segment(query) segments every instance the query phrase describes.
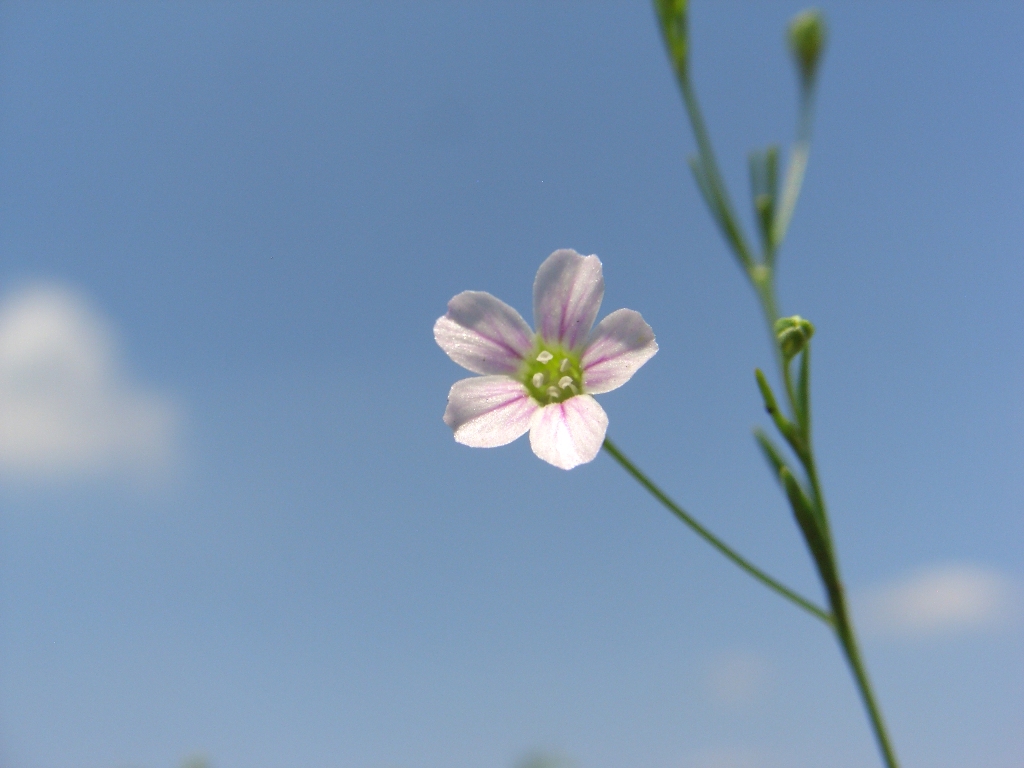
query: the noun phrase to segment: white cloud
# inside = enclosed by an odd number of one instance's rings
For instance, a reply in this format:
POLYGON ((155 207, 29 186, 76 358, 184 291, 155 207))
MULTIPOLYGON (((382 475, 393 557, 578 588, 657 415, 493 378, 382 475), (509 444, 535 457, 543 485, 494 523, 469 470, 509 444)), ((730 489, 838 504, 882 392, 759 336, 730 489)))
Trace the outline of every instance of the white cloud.
POLYGON ((766 694, 770 686, 770 671, 768 663, 761 655, 747 651, 735 651, 719 656, 710 663, 705 679, 705 686, 708 693, 715 702, 730 706, 746 706, 754 703, 766 694))
POLYGON ((0 472, 5 476, 52 480, 110 472, 151 475, 165 469, 172 456, 177 416, 172 403, 164 396, 143 390, 129 381, 122 369, 112 329, 79 295, 57 286, 34 286, 13 294, 0 306, 0 472))
POLYGON ((1012 615, 1015 600, 1013 585, 1007 577, 991 569, 966 564, 945 564, 919 570, 903 580, 868 591, 857 601, 861 622, 869 636, 915 638, 969 631, 989 630, 1000 626, 1012 615))

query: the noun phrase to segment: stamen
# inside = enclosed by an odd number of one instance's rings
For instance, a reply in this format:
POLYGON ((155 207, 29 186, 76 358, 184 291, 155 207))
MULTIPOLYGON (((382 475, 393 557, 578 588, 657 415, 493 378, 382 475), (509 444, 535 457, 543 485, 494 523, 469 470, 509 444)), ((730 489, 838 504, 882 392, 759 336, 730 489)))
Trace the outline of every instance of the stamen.
POLYGON ((553 354, 546 350, 542 350, 537 356, 536 360, 542 363, 546 363, 553 359, 553 354))
POLYGON ((544 384, 545 378, 544 374, 540 372, 533 374, 532 380, 533 386, 538 389, 544 384))
POLYGON ((556 398, 560 396, 560 392, 557 388, 553 386, 549 386, 547 392, 550 398, 556 398))
POLYGON ((572 378, 569 376, 563 376, 558 383, 559 388, 564 389, 571 386, 573 382, 572 378))
POLYGON ((560 364, 559 368, 560 372, 565 373, 568 369, 570 365, 570 360, 564 357, 560 364))

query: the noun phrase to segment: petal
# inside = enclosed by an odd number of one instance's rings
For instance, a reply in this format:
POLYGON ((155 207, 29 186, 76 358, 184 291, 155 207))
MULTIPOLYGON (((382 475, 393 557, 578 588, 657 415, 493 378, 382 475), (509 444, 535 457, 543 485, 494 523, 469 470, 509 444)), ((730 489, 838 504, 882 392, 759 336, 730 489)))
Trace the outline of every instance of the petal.
POLYGON ((593 460, 602 446, 608 424, 608 418, 602 407, 590 395, 580 395, 568 399, 558 404, 550 404, 539 409, 532 419, 530 435, 531 448, 538 457, 559 468, 568 469, 593 460))
POLYGON ((584 389, 590 393, 604 393, 617 388, 629 380, 636 371, 659 350, 653 331, 638 312, 627 309, 620 309, 606 316, 592 331, 581 359, 584 389))
POLYGON ((530 398, 523 384, 505 376, 480 376, 457 381, 451 388, 444 417, 445 423, 453 429, 456 442, 473 447, 496 447, 510 443, 525 433, 530 427, 532 415, 539 409, 539 405, 530 398))
POLYGON ((449 302, 447 314, 436 321, 434 328, 435 341, 457 363, 473 372, 483 374, 516 374, 525 355, 532 349, 534 333, 518 312, 489 293, 476 291, 467 291, 457 295, 449 302))
POLYGON ((537 331, 547 342, 557 342, 569 349, 575 349, 583 344, 595 319, 603 297, 604 284, 600 259, 593 255, 584 257, 573 250, 564 249, 553 252, 538 269, 534 285, 534 312, 537 331))

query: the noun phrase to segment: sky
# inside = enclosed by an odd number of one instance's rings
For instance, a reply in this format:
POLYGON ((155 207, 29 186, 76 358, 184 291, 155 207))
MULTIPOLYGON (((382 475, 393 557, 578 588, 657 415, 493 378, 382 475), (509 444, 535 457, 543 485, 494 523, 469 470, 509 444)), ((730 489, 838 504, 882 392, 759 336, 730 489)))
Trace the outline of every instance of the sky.
MULTIPOLYGON (((865 768, 881 764, 853 685, 827 629, 731 566, 652 500, 606 455, 566 473, 538 460, 525 440, 487 451, 458 445, 441 419, 450 385, 466 374, 434 344, 431 327, 460 290, 488 290, 529 317, 535 269, 558 247, 600 256, 607 286, 601 316, 623 306, 642 312, 661 349, 625 387, 601 397, 615 442, 697 518, 770 573, 818 600, 822 594, 784 502, 750 435, 766 422, 752 373, 772 361, 753 295, 719 238, 685 165, 695 146, 647 3, 5 3, 0 6, 0 767, 5 768, 177 768, 190 760, 217 768, 515 768, 529 764, 584 768, 865 768)), ((1024 764, 1024 418, 1024 147, 1024 9, 1018 3, 824 3, 830 27, 808 177, 779 265, 781 310, 813 320, 815 440, 838 549, 872 677, 904 767, 1024 764)), ((797 81, 781 35, 797 4, 692 3, 693 76, 733 200, 749 225, 745 153, 793 137, 797 81)))

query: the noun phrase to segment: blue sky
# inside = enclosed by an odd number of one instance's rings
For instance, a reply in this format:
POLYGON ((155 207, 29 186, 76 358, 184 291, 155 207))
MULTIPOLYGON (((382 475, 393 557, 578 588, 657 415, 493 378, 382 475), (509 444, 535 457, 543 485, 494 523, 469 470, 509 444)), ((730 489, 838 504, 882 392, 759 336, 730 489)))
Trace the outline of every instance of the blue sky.
MULTIPOLYGON (((580 768, 754 768, 879 765, 869 731, 833 640, 818 625, 732 568, 643 494, 606 456, 566 474, 535 459, 526 440, 492 451, 457 446, 441 418, 449 385, 464 373, 435 346, 430 327, 456 292, 485 289, 528 314, 535 268, 557 247, 601 256, 607 287, 602 315, 624 306, 644 313, 661 350, 626 387, 602 397, 616 442, 702 521, 776 576, 817 597, 812 567, 749 432, 764 421, 751 370, 771 363, 754 301, 701 204, 684 162, 694 146, 646 3, 385 4, 6 3, 0 7, 0 764, 14 768, 169 768, 198 753, 216 768, 323 766, 366 768, 514 767, 529 754, 548 754, 580 768)), ((858 608, 870 667, 905 766, 1010 768, 1024 763, 1024 503, 1024 216, 1023 10, 1016 4, 955 4, 824 3, 831 27, 809 173, 781 264, 782 309, 814 320, 816 441, 844 572, 858 608)), ((745 212, 746 151, 792 136, 796 80, 780 41, 794 4, 696 3, 692 9, 695 78, 733 198, 745 212)))

